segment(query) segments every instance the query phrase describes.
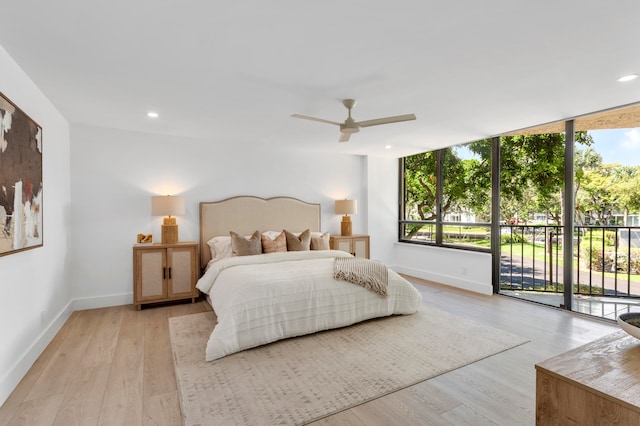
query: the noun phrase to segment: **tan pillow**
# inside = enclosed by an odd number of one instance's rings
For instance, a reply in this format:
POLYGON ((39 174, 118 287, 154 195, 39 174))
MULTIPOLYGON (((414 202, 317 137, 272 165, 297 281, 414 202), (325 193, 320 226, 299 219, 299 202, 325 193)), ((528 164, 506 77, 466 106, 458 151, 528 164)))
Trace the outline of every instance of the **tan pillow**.
POLYGON ((318 236, 311 236, 311 242, 310 246, 311 250, 330 250, 330 235, 328 232, 318 236))
POLYGON ((276 238, 272 239, 267 235, 265 233, 261 234, 261 238, 262 248, 263 253, 286 252, 287 250, 287 242, 286 237, 284 232, 281 232, 276 238))
POLYGON ((240 235, 233 231, 230 232, 232 249, 233 256, 239 256, 256 255, 262 253, 262 249, 260 233, 256 230, 248 239, 241 235, 240 235))
POLYGON ((310 250, 311 235, 309 229, 307 229, 298 236, 286 230, 282 230, 286 236, 287 251, 306 251, 310 250))

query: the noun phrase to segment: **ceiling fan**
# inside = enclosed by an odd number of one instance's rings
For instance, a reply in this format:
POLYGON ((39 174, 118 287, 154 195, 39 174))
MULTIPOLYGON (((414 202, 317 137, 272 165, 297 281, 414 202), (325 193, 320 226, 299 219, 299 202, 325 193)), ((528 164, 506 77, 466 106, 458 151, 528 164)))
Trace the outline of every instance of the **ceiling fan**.
POLYGON ((356 100, 352 99, 344 99, 342 102, 344 106, 348 109, 348 117, 343 123, 297 114, 292 114, 291 117, 305 119, 325 123, 336 125, 340 127, 340 135, 339 142, 345 142, 349 141, 350 135, 359 132, 360 128, 384 124, 387 124, 417 119, 414 114, 408 114, 396 116, 375 119, 356 122, 351 115, 351 111, 356 105, 356 100))

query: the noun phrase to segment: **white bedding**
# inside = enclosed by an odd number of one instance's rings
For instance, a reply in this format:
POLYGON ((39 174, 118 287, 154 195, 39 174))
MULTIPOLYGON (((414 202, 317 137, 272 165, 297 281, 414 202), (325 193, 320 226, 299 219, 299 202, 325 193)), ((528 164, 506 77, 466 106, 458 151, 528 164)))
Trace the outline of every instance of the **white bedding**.
POLYGON ((349 253, 332 250, 322 251, 282 252, 250 256, 233 257, 210 263, 206 272, 197 284, 197 288, 209 296, 218 321, 207 343, 206 360, 210 361, 240 351, 282 339, 349 325, 368 319, 396 314, 414 314, 421 302, 421 295, 410 283, 393 271, 389 270, 388 299, 360 286, 333 278, 333 257, 351 257, 349 253))

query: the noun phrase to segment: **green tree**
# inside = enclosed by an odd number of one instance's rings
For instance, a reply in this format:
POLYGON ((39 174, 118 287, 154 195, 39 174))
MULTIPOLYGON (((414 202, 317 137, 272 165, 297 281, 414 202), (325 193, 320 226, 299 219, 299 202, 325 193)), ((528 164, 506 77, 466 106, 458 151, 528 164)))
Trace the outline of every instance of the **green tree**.
POLYGON ((628 216, 630 212, 640 212, 640 166, 620 166, 613 171, 612 181, 613 181, 611 190, 616 201, 616 210, 623 212, 623 225, 628 225, 628 216))
POLYGON ((588 211, 581 203, 580 191, 585 178, 585 171, 599 168, 602 164, 602 156, 590 147, 585 148, 587 149, 581 149, 577 148, 574 155, 574 191, 575 219, 578 224, 584 225, 584 218, 588 216, 588 211))
MULTIPOLYGON (((501 174, 500 178, 501 192, 501 220, 508 220, 516 216, 525 218, 533 212, 547 212, 555 222, 560 223, 562 215, 564 178, 564 162, 565 138, 563 133, 506 136, 500 138, 501 150, 501 174)), ((483 141, 470 143, 470 149, 482 159, 476 167, 482 168, 478 175, 490 176, 486 169, 490 166, 491 151, 490 145, 483 141)), ((589 147, 593 142, 592 136, 582 131, 575 134, 576 143, 589 147)), ((483 184, 490 190, 491 184, 489 180, 483 184)), ((469 173, 474 174, 472 169, 469 173)))
MULTIPOLYGON (((407 219, 426 220, 435 220, 437 215, 436 208, 436 169, 437 151, 426 152, 405 158, 406 202, 407 219)), ((444 149, 443 154, 444 169, 448 172, 443 184, 443 194, 442 207, 443 215, 449 213, 452 209, 461 207, 466 193, 465 189, 465 168, 463 162, 452 149, 444 149)))
MULTIPOLYGON (((561 222, 564 179, 564 155, 565 139, 563 133, 508 136, 500 138, 501 150, 501 219, 506 220, 516 216, 524 218, 535 212, 546 212, 557 222, 561 222)), ((457 154, 455 147, 442 150, 444 175, 442 209, 443 216, 450 212, 467 210, 481 217, 489 217, 491 194, 491 139, 469 143, 468 148, 476 157, 463 160, 457 154)), ((405 158, 405 220, 436 220, 437 152, 432 151, 405 158)), ((594 142, 588 132, 576 132, 576 143, 588 146, 594 142)), ((420 227, 409 227, 409 236, 415 235, 420 227)))
POLYGON ((580 205, 580 209, 598 224, 604 225, 607 224, 612 211, 616 209, 616 192, 614 188, 614 179, 615 169, 619 166, 615 164, 602 164, 596 167, 592 167, 583 169, 582 176, 581 185, 576 202, 580 205))
MULTIPOLYGON (((435 220, 437 216, 436 206, 437 158, 437 150, 411 156, 405 159, 405 189, 406 193, 405 218, 409 220, 435 220)), ((442 212, 443 216, 452 211, 464 208, 464 200, 466 193, 465 179, 466 175, 463 161, 458 157, 452 148, 442 150, 444 170, 448 171, 443 183, 443 189, 442 212)), ((408 225, 406 234, 408 238, 415 236, 422 226, 418 225, 408 225)))
POLYGON ((435 220, 436 189, 436 165, 437 151, 431 151, 410 156, 405 158, 405 219, 412 220, 435 220))
POLYGON ((467 145, 469 149, 474 155, 474 157, 463 161, 465 177, 465 184, 466 191, 463 203, 463 207, 475 214, 481 220, 489 222, 491 213, 491 185, 492 143, 490 139, 473 142, 467 145))

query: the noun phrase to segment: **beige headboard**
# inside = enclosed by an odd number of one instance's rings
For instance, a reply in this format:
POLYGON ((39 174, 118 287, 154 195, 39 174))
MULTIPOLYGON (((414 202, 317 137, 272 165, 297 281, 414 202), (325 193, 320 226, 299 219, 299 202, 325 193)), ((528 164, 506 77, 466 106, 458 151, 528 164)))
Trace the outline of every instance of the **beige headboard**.
POLYGON ((313 204, 289 197, 275 197, 267 199, 250 196, 239 196, 215 202, 200 202, 200 260, 201 268, 205 267, 211 258, 210 249, 206 242, 215 236, 228 236, 230 231, 234 231, 242 235, 249 235, 255 231, 277 231, 285 229, 295 233, 309 229, 313 232, 321 231, 321 217, 320 204, 313 204))

